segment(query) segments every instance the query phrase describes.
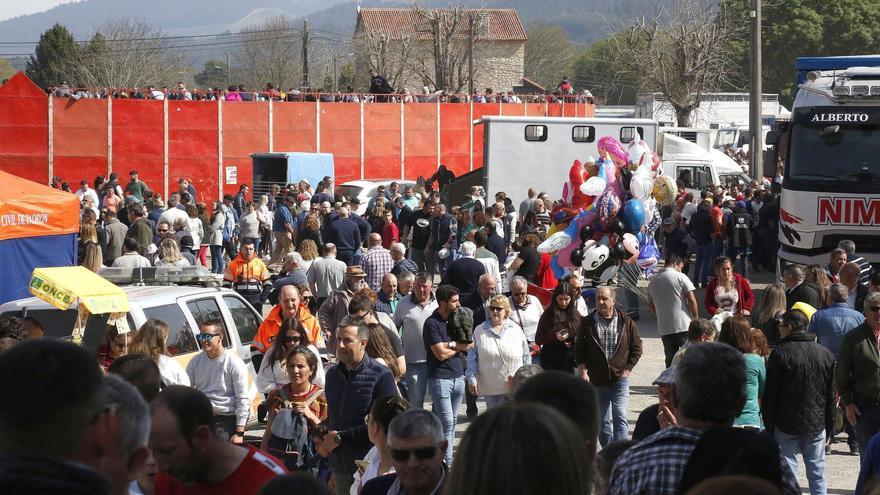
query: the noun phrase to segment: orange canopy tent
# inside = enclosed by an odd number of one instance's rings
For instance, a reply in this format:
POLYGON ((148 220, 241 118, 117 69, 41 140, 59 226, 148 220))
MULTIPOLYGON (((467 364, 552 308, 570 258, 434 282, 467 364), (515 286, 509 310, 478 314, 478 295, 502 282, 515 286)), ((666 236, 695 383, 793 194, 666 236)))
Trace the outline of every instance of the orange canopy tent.
POLYGON ((0 303, 27 296, 31 272, 36 268, 51 266, 67 266, 76 264, 77 235, 79 228, 79 199, 73 194, 61 191, 0 171, 0 271, 3 275, 3 281, 0 285, 0 303))

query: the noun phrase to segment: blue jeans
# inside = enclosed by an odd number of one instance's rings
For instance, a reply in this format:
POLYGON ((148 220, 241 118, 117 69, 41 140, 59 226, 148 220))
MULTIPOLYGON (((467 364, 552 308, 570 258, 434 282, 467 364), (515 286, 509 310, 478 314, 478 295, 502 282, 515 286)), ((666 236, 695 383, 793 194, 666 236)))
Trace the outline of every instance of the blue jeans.
POLYGON ((221 245, 212 245, 210 246, 212 269, 212 273, 219 274, 223 274, 225 266, 223 257, 224 247, 221 245))
POLYGON ((448 444, 445 458, 447 465, 451 467, 453 458, 453 447, 458 411, 463 400, 465 392, 465 378, 463 376, 453 379, 429 379, 427 383, 433 399, 432 411, 441 421, 448 444))
POLYGON ((417 363, 406 363, 406 373, 403 379, 406 385, 409 396, 409 403, 414 408, 423 409, 427 388, 427 366, 426 362, 421 362, 417 363))
POLYGON ((617 382, 606 387, 596 387, 599 415, 602 421, 599 439, 602 448, 613 441, 624 440, 628 439, 628 429, 627 410, 629 397, 628 378, 621 377, 617 382))
POLYGON ((738 261, 735 256, 731 258, 735 261, 736 265, 735 266, 737 272, 744 278, 748 278, 749 272, 749 258, 751 254, 751 247, 742 247, 740 248, 735 248, 735 252, 739 255, 738 261))
POLYGON ((790 435, 776 429, 774 436, 780 447, 780 452, 785 459, 795 476, 797 476, 797 454, 801 453, 804 461, 811 495, 826 495, 826 483, 824 475, 825 469, 825 431, 812 435, 790 435))
POLYGON ((713 263, 714 244, 710 242, 708 243, 696 246, 696 264, 693 281, 696 284, 706 284, 711 275, 713 263))

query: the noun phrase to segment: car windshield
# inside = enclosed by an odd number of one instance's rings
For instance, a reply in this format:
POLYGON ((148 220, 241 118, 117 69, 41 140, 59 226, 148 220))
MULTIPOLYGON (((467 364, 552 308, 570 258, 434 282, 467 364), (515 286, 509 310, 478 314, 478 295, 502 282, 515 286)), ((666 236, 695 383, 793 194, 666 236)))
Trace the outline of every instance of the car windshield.
POLYGON ((880 127, 876 125, 817 125, 793 125, 786 178, 799 183, 812 182, 822 183, 823 189, 835 189, 843 188, 852 192, 880 192, 880 127))

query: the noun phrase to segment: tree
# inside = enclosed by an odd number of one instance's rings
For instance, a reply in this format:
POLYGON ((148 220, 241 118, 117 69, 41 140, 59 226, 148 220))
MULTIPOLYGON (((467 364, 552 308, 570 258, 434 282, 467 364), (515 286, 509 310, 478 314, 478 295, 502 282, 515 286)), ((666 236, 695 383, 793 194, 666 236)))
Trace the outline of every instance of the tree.
MULTIPOLYGON (((800 55, 819 56, 835 56, 877 53, 880 49, 880 3, 851 0, 840 0, 828 3, 817 0, 764 0, 763 7, 762 55, 763 59, 762 75, 763 91, 770 93, 778 93, 781 104, 790 105, 794 98, 795 92, 796 57, 800 55)), ((744 74, 749 74, 750 44, 748 38, 732 40, 731 49, 744 74)), ((747 18, 751 0, 724 0, 721 5, 740 18, 747 18)))
POLYGON ((370 68, 385 76, 391 86, 395 88, 403 87, 405 72, 407 68, 412 66, 412 60, 414 41, 410 36, 404 36, 398 39, 393 39, 387 34, 378 34, 366 33, 361 41, 363 53, 367 58, 370 68))
POLYGON ((745 34, 747 23, 732 12, 712 0, 674 0, 661 7, 660 12, 652 18, 641 17, 623 31, 623 35, 610 38, 619 69, 626 73, 639 75, 641 89, 660 93, 675 112, 679 126, 686 127, 691 125, 691 113, 699 104, 704 94, 730 85, 734 75, 739 68, 731 47, 732 42, 745 34))
POLYGON ((562 27, 548 25, 541 20, 527 25, 526 30, 528 38, 525 44, 524 65, 524 72, 526 77, 548 88, 554 87, 568 74, 568 70, 577 53, 573 44, 562 27))
POLYGON ((35 50, 35 54, 31 56, 27 66, 26 73, 38 86, 45 87, 51 84, 58 84, 73 79, 78 48, 70 32, 63 25, 55 24, 54 26, 42 34, 35 50))
POLYGON ((223 88, 227 87, 227 67, 225 61, 213 60, 208 60, 205 64, 204 69, 194 75, 194 81, 199 87, 206 88, 223 88))
MULTIPOLYGON (((576 55, 569 69, 572 76, 570 80, 576 87, 590 90, 599 103, 610 105, 632 105, 636 103, 640 84, 638 74, 628 71, 621 71, 615 54, 614 47, 619 41, 608 38, 595 42, 588 48, 576 55)), ((615 36, 624 36, 620 34, 615 36)))
POLYGON ((99 28, 88 44, 78 54, 76 73, 81 84, 92 87, 129 88, 151 85, 159 86, 173 84, 179 77, 178 71, 181 65, 181 57, 159 30, 146 22, 127 19, 110 20, 99 28))
MULTIPOLYGON (((469 78, 467 63, 468 47, 468 28, 471 17, 474 13, 465 9, 461 2, 444 8, 426 9, 416 4, 415 10, 424 22, 415 29, 419 33, 426 34, 431 43, 430 54, 415 53, 408 59, 414 71, 422 77, 424 85, 440 89, 448 87, 452 92, 459 92, 467 85, 469 78)), ((475 22, 488 22, 488 18, 482 19, 477 15, 475 22)))
POLYGON ((13 76, 17 71, 9 60, 4 58, 0 58, 0 81, 7 79, 13 76))
POLYGON ((302 78, 302 38, 301 31, 293 25, 291 20, 283 16, 277 16, 268 19, 260 24, 240 32, 241 44, 233 56, 246 84, 253 88, 262 88, 268 82, 273 83, 276 88, 298 86, 302 78))

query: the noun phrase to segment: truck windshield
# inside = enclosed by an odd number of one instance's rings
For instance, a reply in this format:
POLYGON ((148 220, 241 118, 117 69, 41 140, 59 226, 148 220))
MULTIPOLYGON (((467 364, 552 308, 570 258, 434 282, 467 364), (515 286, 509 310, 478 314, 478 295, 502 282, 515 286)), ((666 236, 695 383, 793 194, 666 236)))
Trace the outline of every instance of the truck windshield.
POLYGON ((829 126, 793 125, 792 130, 786 178, 792 188, 800 189, 819 182, 818 189, 825 191, 868 192, 880 192, 880 125, 833 125, 829 126))

